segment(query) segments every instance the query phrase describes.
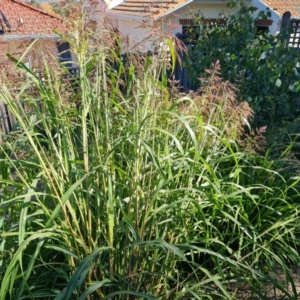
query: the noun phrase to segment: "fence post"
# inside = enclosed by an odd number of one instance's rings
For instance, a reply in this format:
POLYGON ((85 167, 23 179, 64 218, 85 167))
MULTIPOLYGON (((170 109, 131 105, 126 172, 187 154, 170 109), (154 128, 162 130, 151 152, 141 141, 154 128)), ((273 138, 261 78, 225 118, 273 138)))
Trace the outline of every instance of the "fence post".
POLYGON ((285 47, 288 47, 290 35, 289 30, 291 27, 291 13, 290 11, 286 11, 283 15, 282 20, 280 31, 281 34, 286 34, 287 36, 285 44, 285 47))
POLYGON ((4 134, 8 134, 10 130, 8 120, 8 118, 5 105, 4 103, 0 101, 0 125, 2 125, 0 129, 4 134))

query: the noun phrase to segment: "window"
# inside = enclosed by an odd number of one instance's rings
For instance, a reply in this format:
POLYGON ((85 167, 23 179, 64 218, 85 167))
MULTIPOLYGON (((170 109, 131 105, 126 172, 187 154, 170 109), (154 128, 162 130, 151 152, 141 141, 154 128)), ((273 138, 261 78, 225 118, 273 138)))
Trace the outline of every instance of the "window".
POLYGON ((190 48, 192 48, 196 45, 195 44, 199 39, 201 35, 204 36, 208 36, 209 34, 209 29, 213 26, 211 25, 189 25, 187 26, 183 26, 182 29, 182 39, 185 44, 190 48))
POLYGON ((65 42, 61 43, 58 43, 57 47, 59 55, 59 61, 61 62, 68 68, 72 67, 72 58, 71 56, 70 47, 69 43, 65 42))
POLYGON ((201 29, 200 25, 188 25, 186 26, 182 26, 182 40, 187 44, 189 44, 193 42, 198 40, 200 36, 201 29))
MULTIPOLYGON (((208 23, 204 25, 190 25, 182 26, 182 40, 189 49, 193 50, 195 47, 200 37, 203 36, 208 37, 210 33, 211 30, 215 27, 222 27, 225 25, 221 24, 217 24, 215 23, 209 24, 208 23)), ((207 54, 205 49, 202 49, 202 51, 199 50, 199 55, 204 56, 207 54)))
POLYGON ((269 31, 269 27, 267 26, 256 26, 257 28, 257 35, 264 34, 264 33, 268 33, 269 31))
POLYGON ((179 21, 182 26, 182 39, 185 43, 186 45, 191 46, 199 39, 201 35, 205 35, 207 36, 209 35, 209 31, 215 27, 223 27, 226 23, 226 19, 203 19, 201 24, 195 24, 192 19, 180 19, 179 21))

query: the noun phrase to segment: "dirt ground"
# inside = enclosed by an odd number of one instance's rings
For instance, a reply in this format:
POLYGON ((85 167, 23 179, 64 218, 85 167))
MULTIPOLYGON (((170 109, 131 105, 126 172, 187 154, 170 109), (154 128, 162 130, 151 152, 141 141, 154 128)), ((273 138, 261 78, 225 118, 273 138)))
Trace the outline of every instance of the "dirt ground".
MULTIPOLYGON (((283 292, 279 290, 274 288, 274 286, 270 284, 266 284, 265 289, 266 290, 264 299, 271 300, 288 300, 286 299, 300 300, 300 267, 296 267, 292 269, 295 288, 297 295, 294 295, 292 287, 290 284, 287 284, 285 275, 281 270, 274 274, 279 281, 290 293, 292 297, 287 297, 283 292)), ((261 300, 262 298, 258 296, 252 294, 250 286, 242 285, 238 287, 232 287, 230 292, 236 299, 243 300, 261 300)))

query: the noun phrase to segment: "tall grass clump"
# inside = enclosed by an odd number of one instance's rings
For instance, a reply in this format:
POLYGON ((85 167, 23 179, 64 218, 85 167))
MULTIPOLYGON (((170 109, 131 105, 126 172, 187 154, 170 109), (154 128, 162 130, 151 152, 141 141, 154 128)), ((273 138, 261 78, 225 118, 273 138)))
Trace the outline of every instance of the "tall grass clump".
MULTIPOLYGON (((70 44, 79 68, 79 75, 65 81, 66 69, 63 65, 51 66, 45 65, 42 78, 30 70, 18 59, 11 57, 16 66, 27 78, 20 90, 16 92, 2 84, 0 96, 19 123, 14 132, 4 137, 4 141, 0 146, 0 195, 0 231, 1 241, 0 276, 0 299, 238 299, 241 286, 249 286, 249 297, 255 294, 264 300, 269 289, 274 289, 290 299, 297 299, 297 293, 289 267, 299 263, 298 178, 282 171, 277 163, 269 160, 267 153, 264 157, 242 150, 256 140, 243 129, 253 111, 244 103, 237 103, 233 86, 220 80, 218 63, 210 70, 211 76, 198 93, 189 95, 179 94, 167 84, 167 72, 171 68, 167 53, 163 52, 142 57, 129 53, 125 62, 119 56, 120 43, 115 33, 104 30, 96 34, 87 34, 83 22, 77 20, 75 35, 64 37, 70 44), (285 282, 278 281, 277 272, 284 274, 285 282)), ((169 41, 171 56, 175 57, 173 42, 169 41)))

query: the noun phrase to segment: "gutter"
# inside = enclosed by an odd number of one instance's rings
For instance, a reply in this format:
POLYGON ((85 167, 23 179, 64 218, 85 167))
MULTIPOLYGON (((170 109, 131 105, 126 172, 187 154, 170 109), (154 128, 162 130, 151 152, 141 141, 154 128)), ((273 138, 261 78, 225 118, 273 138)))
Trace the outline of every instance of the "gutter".
POLYGON ((168 15, 175 12, 175 11, 179 10, 187 5, 192 3, 196 1, 193 0, 189 0, 180 5, 168 11, 162 15, 157 18, 158 19, 159 19, 168 15))
POLYGON ((118 0, 117 2, 111 3, 109 3, 114 1, 112 1, 104 0, 105 3, 108 9, 109 10, 110 10, 120 5, 121 5, 121 4, 126 2, 126 0, 118 0))
POLYGON ((108 16, 113 17, 117 17, 117 19, 128 20, 136 20, 140 21, 147 20, 148 18, 141 16, 128 15, 115 13, 110 13, 109 9, 107 12, 107 14, 108 16))
MULTIPOLYGON (((26 40, 30 39, 30 40, 34 39, 45 40, 58 40, 62 38, 60 36, 55 34, 39 35, 34 35, 36 34, 30 35, 4 35, 6 34, 2 35, 2 36, 5 41, 22 40, 26 40)), ((0 38, 1 40, 1 35, 0 38)))
MULTIPOLYGON (((204 4, 228 4, 229 2, 229 0, 196 0, 195 3, 204 4)), ((249 3, 249 0, 248 1, 249 3)))

